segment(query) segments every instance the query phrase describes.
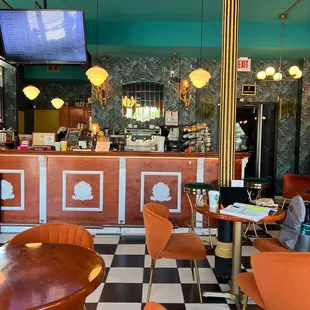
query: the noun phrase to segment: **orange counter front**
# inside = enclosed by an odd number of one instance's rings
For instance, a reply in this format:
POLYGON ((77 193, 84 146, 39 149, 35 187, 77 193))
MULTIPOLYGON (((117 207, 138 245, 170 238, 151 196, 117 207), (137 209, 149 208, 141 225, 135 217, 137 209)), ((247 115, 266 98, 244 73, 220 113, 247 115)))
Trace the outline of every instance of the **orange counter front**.
MULTIPOLYGON (((107 153, 91 152, 70 152, 0 151, 1 205, 1 223, 13 225, 63 222, 67 222, 96 227, 115 227, 142 226, 143 222, 141 209, 144 203, 153 201, 162 203, 171 209, 170 219, 180 227, 184 227, 186 222, 190 217, 190 208, 182 186, 187 182, 215 182, 218 177, 218 155, 214 153, 203 154, 169 153, 147 153, 111 152, 107 153)), ((236 154, 235 169, 235 179, 242 179, 249 153, 236 154)))

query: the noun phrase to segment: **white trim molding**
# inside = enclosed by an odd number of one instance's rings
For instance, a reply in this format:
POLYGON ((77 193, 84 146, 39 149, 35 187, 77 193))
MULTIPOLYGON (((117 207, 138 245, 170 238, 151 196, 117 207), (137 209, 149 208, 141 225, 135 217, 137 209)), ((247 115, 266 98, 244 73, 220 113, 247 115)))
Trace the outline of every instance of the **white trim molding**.
POLYGON ((241 180, 243 180, 245 176, 245 169, 249 159, 249 157, 245 157, 242 159, 241 174, 241 180))
MULTIPOLYGON (((204 168, 205 158, 198 158, 197 161, 197 167, 196 178, 196 182, 204 182, 204 168)), ((203 225, 203 218, 202 214, 196 212, 196 226, 198 229, 202 229, 203 225)), ((196 204, 199 199, 200 197, 200 195, 196 195, 196 204)))
POLYGON ((120 157, 119 160, 119 197, 118 216, 118 223, 121 224, 125 224, 126 204, 126 157, 120 157))
POLYGON ((20 174, 20 206, 1 206, 1 210, 4 211, 21 211, 25 210, 25 181, 24 170, 15 170, 5 169, 1 169, 0 171, 0 175, 1 173, 14 174, 20 174))
POLYGON ((39 176, 40 174, 39 180, 40 184, 39 185, 39 219, 40 223, 46 223, 47 221, 47 185, 46 164, 46 156, 44 155, 39 155, 39 176))
POLYGON ((83 211, 96 212, 103 211, 103 204, 104 176, 104 172, 102 171, 85 171, 73 170, 67 171, 69 170, 64 170, 62 174, 62 211, 68 211, 79 212, 83 211), (99 175, 100 179, 99 186, 99 206, 96 208, 90 208, 84 207, 86 208, 68 207, 66 204, 66 192, 67 186, 66 182, 67 178, 67 175, 99 175))
POLYGON ((142 213, 144 204, 145 182, 145 176, 176 176, 178 180, 177 183, 177 208, 175 209, 169 209, 169 212, 174 213, 181 213, 181 193, 182 173, 180 172, 143 172, 145 171, 141 172, 141 180, 140 199, 140 210, 142 213))

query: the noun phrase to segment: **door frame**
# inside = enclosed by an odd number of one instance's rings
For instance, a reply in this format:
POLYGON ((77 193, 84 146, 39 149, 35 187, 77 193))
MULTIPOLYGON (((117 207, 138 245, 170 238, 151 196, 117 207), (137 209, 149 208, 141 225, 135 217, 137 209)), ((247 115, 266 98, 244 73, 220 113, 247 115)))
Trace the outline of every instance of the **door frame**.
MULTIPOLYGON (((271 185, 271 189, 273 196, 275 193, 277 174, 277 160, 278 138, 278 133, 279 115, 279 111, 280 103, 278 102, 260 102, 242 103, 238 102, 237 105, 237 111, 239 107, 240 108, 249 108, 251 107, 258 108, 261 113, 257 115, 257 126, 256 130, 258 131, 259 127, 259 119, 261 124, 262 124, 263 109, 263 105, 274 105, 275 109, 275 121, 274 126, 275 138, 274 136, 275 141, 273 149, 273 172, 272 170, 273 177, 271 185)), ((260 153, 258 157, 256 157, 256 166, 259 162, 259 166, 261 166, 261 144, 260 142, 260 153)), ((261 170, 256 167, 256 177, 260 177, 260 171, 261 170)), ((258 139, 261 142, 262 138, 262 130, 260 136, 258 139)), ((257 146, 259 142, 259 141, 257 141, 257 146)))

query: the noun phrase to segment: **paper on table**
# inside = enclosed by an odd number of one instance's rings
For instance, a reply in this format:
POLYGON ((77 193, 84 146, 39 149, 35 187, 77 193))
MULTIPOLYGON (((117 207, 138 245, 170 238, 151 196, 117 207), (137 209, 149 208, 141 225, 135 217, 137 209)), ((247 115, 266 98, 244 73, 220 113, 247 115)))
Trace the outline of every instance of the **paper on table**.
POLYGON ((239 203, 235 203, 234 205, 230 205, 224 209, 219 211, 222 214, 224 214, 238 217, 250 220, 250 221, 257 222, 259 221, 268 215, 271 210, 273 211, 273 209, 269 208, 262 207, 258 207, 254 205, 251 205, 239 203))

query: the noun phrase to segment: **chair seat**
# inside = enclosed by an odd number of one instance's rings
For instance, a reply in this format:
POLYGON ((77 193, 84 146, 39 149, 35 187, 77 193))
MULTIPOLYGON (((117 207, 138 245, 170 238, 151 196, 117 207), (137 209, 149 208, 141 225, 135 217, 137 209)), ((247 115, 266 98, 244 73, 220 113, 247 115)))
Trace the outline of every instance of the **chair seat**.
POLYGON ((269 185, 271 183, 269 179, 259 178, 245 178, 244 181, 245 184, 251 184, 249 185, 254 184, 265 185, 269 185))
POLYGON ((261 296, 256 283, 253 273, 241 273, 237 275, 237 280, 238 284, 244 293, 250 298, 259 306, 264 309, 266 309, 266 307, 261 296))
POLYGON ((291 252, 290 250, 286 248, 276 239, 255 239, 253 243, 253 246, 261 252, 291 252))
POLYGON ((185 189, 193 189, 206 190, 210 190, 214 188, 214 186, 212 184, 200 182, 192 182, 190 183, 185 183, 184 186, 185 189))
POLYGON ((172 234, 165 248, 162 252, 160 256, 162 258, 180 259, 189 260, 206 259, 206 250, 200 238, 194 233, 176 233, 172 234))
POLYGON ((159 304, 154 302, 150 302, 146 304, 144 308, 144 310, 167 310, 166 308, 159 304))

